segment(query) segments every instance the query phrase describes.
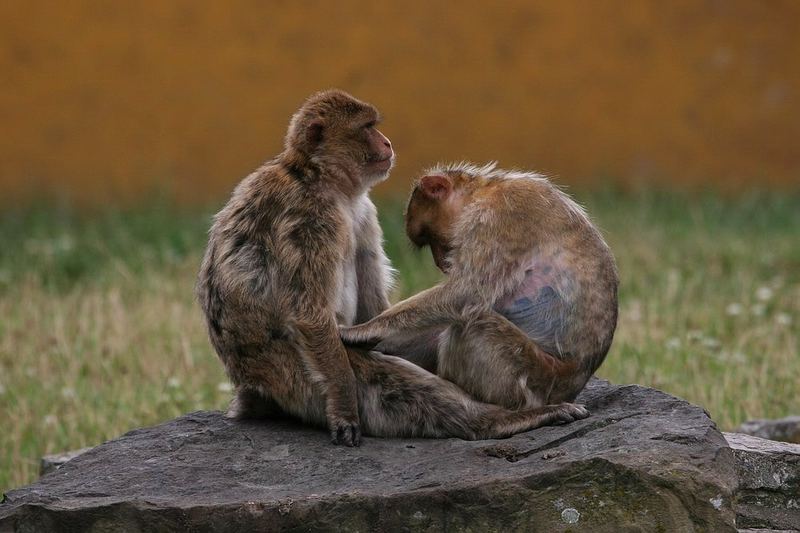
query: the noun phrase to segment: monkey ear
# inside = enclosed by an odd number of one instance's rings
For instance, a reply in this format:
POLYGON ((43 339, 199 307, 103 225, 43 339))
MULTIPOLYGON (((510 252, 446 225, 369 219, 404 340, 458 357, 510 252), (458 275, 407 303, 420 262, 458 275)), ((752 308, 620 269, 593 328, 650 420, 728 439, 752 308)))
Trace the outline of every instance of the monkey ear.
POLYGON ((308 125, 306 131, 306 139, 308 143, 312 146, 316 146, 323 141, 323 124, 321 120, 312 120, 308 125))
POLYGON ((447 197, 451 192, 453 185, 450 177, 442 175, 437 175, 428 175, 421 177, 419 186, 421 190, 428 198, 436 200, 441 200, 447 197))

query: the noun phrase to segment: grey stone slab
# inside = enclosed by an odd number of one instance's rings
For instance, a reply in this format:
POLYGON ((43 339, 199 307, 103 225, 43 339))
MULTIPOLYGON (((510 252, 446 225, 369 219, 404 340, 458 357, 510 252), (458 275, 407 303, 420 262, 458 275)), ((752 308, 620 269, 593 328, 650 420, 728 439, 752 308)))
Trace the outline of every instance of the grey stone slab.
POLYGON ((779 442, 737 433, 724 433, 726 438, 734 453, 738 470, 739 486, 735 507, 737 516, 736 522, 738 527, 747 528, 764 528, 778 530, 800 530, 800 445, 779 442))
POLYGON ((286 531, 703 531, 734 531, 737 466, 731 449, 704 410, 663 392, 638 386, 615 386, 595 379, 579 398, 593 412, 589 418, 565 425, 545 427, 502 440, 469 442, 456 439, 365 439, 360 449, 329 445, 327 432, 288 421, 231 421, 218 412, 195 412, 154 427, 139 429, 87 451, 31 485, 8 492, 0 506, 0 531, 286 531))

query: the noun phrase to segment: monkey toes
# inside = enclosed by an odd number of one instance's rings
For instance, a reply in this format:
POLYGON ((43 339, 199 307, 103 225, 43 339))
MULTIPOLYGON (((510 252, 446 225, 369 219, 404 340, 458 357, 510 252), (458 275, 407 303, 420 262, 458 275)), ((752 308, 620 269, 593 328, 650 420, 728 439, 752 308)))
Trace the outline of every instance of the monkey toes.
POLYGON ((335 417, 329 419, 329 426, 331 434, 332 444, 342 444, 349 447, 360 446, 361 438, 361 432, 358 422, 351 422, 341 418, 335 417))

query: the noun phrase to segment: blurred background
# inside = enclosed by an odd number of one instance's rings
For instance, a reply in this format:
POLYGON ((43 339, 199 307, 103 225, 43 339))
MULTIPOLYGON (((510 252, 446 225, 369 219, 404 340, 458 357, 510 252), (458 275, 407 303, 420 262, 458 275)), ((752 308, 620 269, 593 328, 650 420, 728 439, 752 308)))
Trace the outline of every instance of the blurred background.
POLYGON ((571 184, 594 184, 603 178, 626 184, 646 182, 735 188, 797 184, 800 169, 800 43, 800 5, 795 1, 600 1, 469 3, 427 2, 232 2, 143 0, 139 2, 6 2, 0 7, 1 65, 0 110, 5 135, 0 140, 0 183, 5 201, 51 193, 77 201, 138 200, 148 193, 165 190, 182 202, 217 200, 227 193, 238 179, 280 149, 288 118, 307 95, 322 88, 339 87, 379 106, 386 118, 384 128, 396 145, 399 157, 395 176, 380 192, 406 192, 411 175, 439 160, 469 159, 544 170, 571 184))
POLYGON ((208 342, 192 290, 210 219, 239 179, 281 150, 287 120, 308 94, 336 86, 378 106, 385 116, 382 129, 394 142, 399 161, 392 177, 376 191, 390 257, 401 272, 395 300, 439 280, 428 255, 411 252, 402 233, 402 203, 413 178, 425 165, 464 159, 543 171, 585 204, 615 251, 622 275, 620 327, 601 377, 658 387, 703 405, 726 430, 749 418, 800 414, 800 315, 800 2, 792 0, 548 1, 386 3, 257 1, 21 2, 0 3, 0 362, 0 490, 32 481, 41 454, 96 444, 134 427, 157 422, 193 409, 224 408, 231 390, 208 342))

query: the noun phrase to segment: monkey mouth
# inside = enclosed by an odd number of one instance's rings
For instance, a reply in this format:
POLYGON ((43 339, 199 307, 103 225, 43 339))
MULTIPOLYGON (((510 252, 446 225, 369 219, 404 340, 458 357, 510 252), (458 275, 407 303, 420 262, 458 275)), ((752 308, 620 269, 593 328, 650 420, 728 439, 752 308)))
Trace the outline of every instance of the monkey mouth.
POLYGON ((394 160, 394 153, 388 156, 383 158, 373 158, 368 161, 368 165, 373 168, 382 171, 387 171, 393 166, 394 160))

